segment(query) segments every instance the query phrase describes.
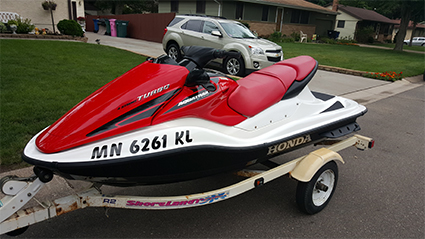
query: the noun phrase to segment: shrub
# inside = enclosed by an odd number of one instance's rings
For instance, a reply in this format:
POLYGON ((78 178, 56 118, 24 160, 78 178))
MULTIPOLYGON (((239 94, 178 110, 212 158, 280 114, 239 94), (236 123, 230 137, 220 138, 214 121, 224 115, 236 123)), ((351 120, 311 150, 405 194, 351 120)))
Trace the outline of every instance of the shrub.
POLYGON ((343 43, 357 43, 356 39, 355 41, 351 36, 344 36, 346 37, 338 38, 338 42, 343 43))
POLYGON ((6 27, 1 21, 0 23, 0 33, 2 33, 6 31, 6 27))
POLYGON ((284 39, 283 37, 281 41, 285 43, 291 43, 295 42, 295 39, 291 37, 284 37, 284 39))
POLYGON ((300 38, 300 33, 298 32, 293 32, 292 31, 291 36, 295 41, 300 41, 301 37, 300 38))
POLYGON ((282 33, 278 31, 276 31, 274 32, 270 35, 268 39, 271 41, 276 42, 281 42, 282 40, 282 33))
POLYGON ((82 29, 80 24, 79 24, 74 20, 69 20, 65 19, 60 21, 59 22, 57 25, 58 29, 61 33, 65 35, 78 36, 82 37, 84 33, 82 29))
POLYGON ((373 44, 373 39, 372 35, 374 32, 374 28, 371 26, 370 26, 368 27, 361 28, 356 30, 355 34, 358 41, 358 42, 362 43, 366 43, 370 42, 371 39, 373 44))
POLYGON ((9 26, 14 24, 15 26, 16 24, 17 28, 16 33, 21 33, 25 34, 34 30, 35 28, 35 27, 32 23, 31 25, 31 20, 27 18, 27 19, 22 20, 21 18, 17 18, 14 20, 9 20, 8 23, 9 26))
POLYGON ((326 37, 321 37, 320 40, 321 43, 331 44, 335 44, 338 42, 334 39, 333 39, 326 37))

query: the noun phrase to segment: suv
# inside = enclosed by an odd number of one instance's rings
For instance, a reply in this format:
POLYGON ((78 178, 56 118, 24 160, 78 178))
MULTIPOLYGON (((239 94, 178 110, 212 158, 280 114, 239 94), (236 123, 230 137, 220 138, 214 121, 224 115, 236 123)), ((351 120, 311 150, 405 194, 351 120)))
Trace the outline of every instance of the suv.
POLYGON ((169 56, 177 61, 182 59, 181 47, 195 45, 215 48, 235 52, 241 52, 242 58, 232 57, 227 57, 220 62, 226 74, 242 76, 253 71, 266 67, 283 60, 282 48, 278 45, 270 41, 258 38, 244 25, 239 22, 225 19, 201 16, 181 15, 177 15, 166 28, 162 42, 164 50, 169 56))

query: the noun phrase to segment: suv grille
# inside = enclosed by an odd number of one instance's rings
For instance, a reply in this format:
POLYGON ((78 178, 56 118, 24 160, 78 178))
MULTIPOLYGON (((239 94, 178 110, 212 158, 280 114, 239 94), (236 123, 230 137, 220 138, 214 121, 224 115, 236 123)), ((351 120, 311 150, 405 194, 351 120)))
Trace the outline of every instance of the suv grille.
POLYGON ((281 50, 266 50, 266 53, 281 53, 281 50))
POLYGON ((266 50, 266 54, 269 53, 271 53, 273 55, 279 54, 279 56, 267 56, 268 61, 273 62, 279 62, 281 59, 281 55, 282 51, 280 50, 266 50))
POLYGON ((275 62, 279 62, 281 59, 280 55, 279 57, 268 57, 270 56, 267 57, 268 61, 275 62))

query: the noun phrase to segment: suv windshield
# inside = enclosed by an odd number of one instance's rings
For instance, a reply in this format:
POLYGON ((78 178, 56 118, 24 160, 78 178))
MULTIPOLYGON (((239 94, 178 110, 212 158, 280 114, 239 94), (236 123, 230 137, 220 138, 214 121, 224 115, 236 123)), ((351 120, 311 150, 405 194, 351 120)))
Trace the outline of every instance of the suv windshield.
POLYGON ((233 38, 248 38, 252 39, 256 38, 254 34, 247 28, 242 24, 238 23, 230 23, 220 22, 221 25, 228 35, 233 38))

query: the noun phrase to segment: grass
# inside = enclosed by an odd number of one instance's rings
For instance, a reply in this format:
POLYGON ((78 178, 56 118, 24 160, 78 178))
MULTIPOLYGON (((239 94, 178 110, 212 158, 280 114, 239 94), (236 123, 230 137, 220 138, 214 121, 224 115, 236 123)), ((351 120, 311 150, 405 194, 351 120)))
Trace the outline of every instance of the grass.
POLYGON ((280 43, 284 52, 284 57, 289 58, 301 55, 309 55, 313 57, 322 65, 332 66, 369 72, 380 72, 393 71, 398 73, 403 72, 403 77, 413 76, 423 74, 425 59, 425 55, 423 54, 404 52, 397 52, 390 50, 371 48, 367 48, 355 46, 339 45, 295 43, 280 43))
MULTIPOLYGON (((22 162, 20 156, 25 144, 38 132, 55 121, 80 101, 97 89, 144 61, 145 58, 133 53, 106 46, 73 42, 25 40, 6 40, 2 39, 0 45, 0 165, 16 165, 22 162)), ((404 52, 400 53, 386 50, 337 45, 294 43, 282 43, 286 59, 300 55, 310 55, 318 60, 319 64, 366 71, 380 72, 389 71, 403 72, 403 76, 419 75, 423 73, 424 67, 424 55, 404 52)))
POLYGON ((19 40, 0 40, 1 54, 0 67, 0 165, 8 165, 21 162, 20 155, 25 145, 33 135, 52 123, 76 104, 97 89, 144 61, 145 58, 127 51, 105 46, 75 42, 53 41, 19 40))

